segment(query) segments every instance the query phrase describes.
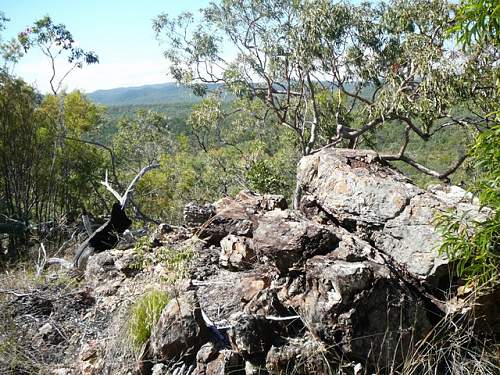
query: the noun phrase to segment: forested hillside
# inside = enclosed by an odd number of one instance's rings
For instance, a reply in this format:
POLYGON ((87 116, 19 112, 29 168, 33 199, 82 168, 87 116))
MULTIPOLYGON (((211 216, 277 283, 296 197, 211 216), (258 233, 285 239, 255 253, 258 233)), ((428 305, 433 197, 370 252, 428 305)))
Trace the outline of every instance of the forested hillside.
POLYGON ((89 93, 88 96, 94 103, 110 106, 150 105, 173 103, 192 103, 199 101, 199 97, 193 94, 192 90, 184 86, 173 83, 166 83, 164 84, 148 85, 136 87, 127 87, 104 90, 100 90, 89 93))

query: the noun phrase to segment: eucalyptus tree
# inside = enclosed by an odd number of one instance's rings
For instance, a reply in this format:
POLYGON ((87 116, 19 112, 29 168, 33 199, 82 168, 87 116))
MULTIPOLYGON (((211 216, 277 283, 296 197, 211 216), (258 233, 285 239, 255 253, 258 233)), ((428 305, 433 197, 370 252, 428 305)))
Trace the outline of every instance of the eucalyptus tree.
POLYGON ((426 141, 452 126, 476 132, 492 125, 489 115, 499 97, 494 86, 499 50, 486 41, 473 51, 461 51, 456 48, 446 31, 452 23, 456 6, 444 0, 395 0, 387 3, 355 5, 343 2, 337 3, 326 0, 225 0, 212 3, 197 14, 185 13, 173 18, 166 14, 159 15, 152 24, 157 36, 165 45, 165 56, 169 63, 172 76, 181 83, 191 85, 197 94, 206 95, 214 82, 238 97, 263 102, 265 109, 262 116, 272 115, 275 124, 290 129, 295 135, 301 153, 306 156, 325 146, 358 147, 366 142, 367 136, 381 127, 403 128, 399 152, 388 153, 379 149, 382 158, 389 161, 403 161, 422 172, 446 180, 466 158, 465 149, 445 171, 434 170, 416 161, 406 150, 413 137, 426 141))
MULTIPOLYGON (((0 233, 9 233, 9 258, 13 258, 24 249, 19 244, 26 244, 29 237, 28 230, 33 229, 42 237, 56 232, 47 228, 55 229, 57 222, 73 217, 87 206, 95 206, 90 201, 94 192, 93 180, 105 162, 102 154, 81 145, 86 133, 100 122, 103 109, 88 101, 79 91, 68 94, 61 92, 63 81, 73 70, 97 62, 97 56, 92 52, 87 52, 76 46, 72 35, 63 24, 54 24, 49 17, 44 17, 19 34, 17 39, 6 44, 0 42, 0 52, 4 62, 4 68, 0 70, 0 233), (52 94, 43 96, 34 89, 8 72, 7 64, 16 62, 22 55, 36 46, 49 60, 52 71, 50 83, 52 94), (57 75, 56 60, 65 57, 70 65, 67 71, 57 75)), ((6 19, 0 12, 0 30, 6 19)))
MULTIPOLYGON (((476 195, 482 206, 491 208, 490 214, 483 220, 473 220, 465 214, 460 216, 453 212, 447 213, 438 217, 437 226, 441 230, 444 239, 439 251, 446 253, 448 257, 454 261, 458 274, 468 281, 469 285, 475 287, 478 295, 483 292, 485 286, 497 286, 500 282, 499 278, 500 272, 500 107, 497 103, 496 110, 491 113, 496 124, 483 132, 476 138, 469 152, 476 172, 476 177, 473 184, 469 187, 472 193, 476 195)), ((496 0, 467 0, 461 2, 454 25, 449 31, 456 36, 464 50, 475 50, 480 43, 489 42, 500 48, 500 6, 496 0)), ((500 75, 496 75, 496 88, 500 93, 500 75)))
MULTIPOLYGON (((14 38, 8 41, 4 41, 0 33, 0 57, 2 62, 2 66, 0 66, 0 70, 7 72, 10 70, 12 70, 15 65, 23 55, 21 46, 19 42, 14 38)), ((5 29, 5 25, 10 19, 5 16, 4 12, 0 11, 0 32, 1 32, 5 29)))
POLYGON ((87 51, 79 47, 72 34, 64 24, 56 24, 48 15, 37 20, 30 26, 19 33, 17 38, 25 53, 37 48, 48 61, 51 71, 49 82, 52 95, 46 95, 45 102, 50 111, 47 118, 54 123, 53 136, 50 141, 52 144, 51 159, 47 164, 49 185, 45 204, 46 208, 45 220, 54 220, 59 214, 56 209, 61 207, 60 198, 65 196, 68 188, 68 182, 74 173, 75 162, 68 156, 75 149, 81 148, 82 136, 85 132, 79 130, 70 123, 79 117, 85 121, 90 117, 95 121, 86 128, 96 126, 101 116, 93 115, 96 109, 78 94, 68 97, 63 88, 63 84, 69 75, 76 69, 81 69, 85 65, 95 64, 99 62, 98 56, 92 51, 87 51), (82 108, 89 108, 88 116, 78 110, 82 108), (65 61, 66 65, 59 66, 61 60, 65 61), (67 102, 71 106, 66 108, 67 102), (62 180, 58 183, 60 176, 62 180))
POLYGON ((56 96, 61 89, 64 81, 73 70, 80 69, 85 65, 95 64, 99 62, 98 56, 92 51, 86 51, 78 47, 71 33, 64 24, 55 24, 48 15, 34 22, 34 24, 18 34, 18 39, 24 50, 26 52, 36 46, 49 61, 51 69, 51 76, 49 82, 52 93, 56 96), (66 71, 58 73, 56 69, 56 61, 62 56, 70 64, 66 71))

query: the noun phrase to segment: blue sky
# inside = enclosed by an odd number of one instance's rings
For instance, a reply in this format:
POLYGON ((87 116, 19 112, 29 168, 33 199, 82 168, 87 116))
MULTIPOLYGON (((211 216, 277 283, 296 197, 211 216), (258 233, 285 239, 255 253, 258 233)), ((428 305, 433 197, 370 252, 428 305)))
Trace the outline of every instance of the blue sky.
MULTIPOLYGON (((6 29, 2 33, 2 39, 9 39, 43 16, 49 15, 55 23, 64 23, 72 33, 79 46, 86 50, 93 50, 99 55, 100 64, 85 67, 72 73, 65 82, 67 90, 78 89, 89 92, 99 89, 167 82, 173 80, 167 76, 168 66, 162 55, 162 48, 155 39, 151 20, 163 11, 174 16, 185 10, 194 11, 207 5, 210 0, 157 1, 153 0, 5 0, 0 0, 0 8, 11 21, 6 24, 6 29)), ((14 72, 43 92, 47 92, 50 73, 49 63, 40 52, 30 51, 15 68, 14 72)), ((60 66, 59 70, 63 72, 64 66, 60 66)))

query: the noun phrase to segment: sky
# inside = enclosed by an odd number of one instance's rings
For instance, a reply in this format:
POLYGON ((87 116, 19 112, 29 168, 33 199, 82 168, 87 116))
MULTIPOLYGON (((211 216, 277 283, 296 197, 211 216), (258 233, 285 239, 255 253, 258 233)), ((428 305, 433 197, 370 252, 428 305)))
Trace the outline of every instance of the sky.
MULTIPOLYGON (((168 64, 162 54, 163 49, 159 44, 152 29, 152 19, 161 13, 176 15, 184 11, 195 12, 208 4, 210 0, 61 0, 0 0, 0 8, 10 20, 1 34, 3 40, 10 39, 45 15, 49 15, 56 24, 63 23, 72 34, 80 48, 96 52, 99 57, 100 63, 77 69, 64 81, 66 90, 78 89, 87 92, 103 89, 161 83, 173 81, 168 75, 168 64)), ((49 91, 50 66, 49 61, 38 51, 30 50, 15 67, 14 73, 43 92, 49 91)), ((66 68, 59 65, 59 71, 63 72, 66 68)))

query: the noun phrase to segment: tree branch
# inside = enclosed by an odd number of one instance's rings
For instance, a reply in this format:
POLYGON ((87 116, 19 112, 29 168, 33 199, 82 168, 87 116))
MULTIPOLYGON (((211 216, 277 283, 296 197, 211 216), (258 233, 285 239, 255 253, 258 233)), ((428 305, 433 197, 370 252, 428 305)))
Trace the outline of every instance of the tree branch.
POLYGON ((448 176, 455 172, 467 158, 467 154, 464 154, 449 168, 445 171, 441 173, 437 171, 431 169, 417 162, 413 159, 405 155, 380 155, 380 158, 387 161, 402 161, 410 165, 416 169, 423 173, 442 180, 448 180, 448 176))

